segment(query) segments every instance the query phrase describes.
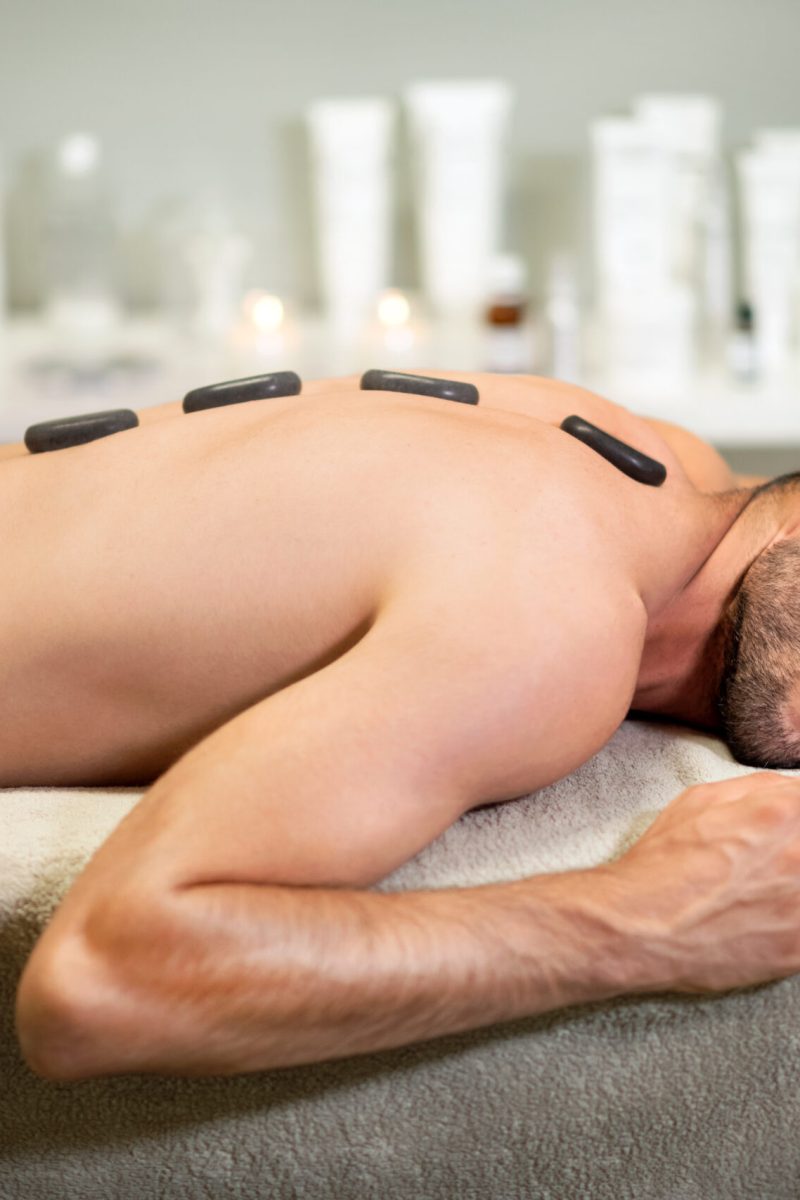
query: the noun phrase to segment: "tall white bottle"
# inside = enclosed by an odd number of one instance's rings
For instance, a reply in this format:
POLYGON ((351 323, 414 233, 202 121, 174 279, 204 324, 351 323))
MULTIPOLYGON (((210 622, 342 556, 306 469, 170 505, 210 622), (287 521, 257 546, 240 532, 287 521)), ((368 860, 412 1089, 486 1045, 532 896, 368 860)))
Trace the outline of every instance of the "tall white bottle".
POLYGON ((423 288, 431 307, 440 318, 469 317, 480 311, 485 300, 491 263, 501 245, 505 171, 505 151, 513 91, 500 79, 450 82, 416 82, 406 89, 405 101, 409 122, 414 171, 416 223, 423 288))
POLYGON ((51 159, 44 233, 46 290, 45 313, 54 330, 71 340, 92 342, 112 331, 120 315, 117 274, 117 233, 109 188, 103 167, 101 146, 97 138, 87 133, 76 133, 63 138, 51 159))
POLYGON ((317 229, 317 247, 320 287, 327 318, 335 330, 355 333, 372 315, 380 293, 389 286, 391 266, 391 162, 395 108, 388 99, 370 98, 320 100, 311 105, 307 113, 312 159, 313 192, 317 229))

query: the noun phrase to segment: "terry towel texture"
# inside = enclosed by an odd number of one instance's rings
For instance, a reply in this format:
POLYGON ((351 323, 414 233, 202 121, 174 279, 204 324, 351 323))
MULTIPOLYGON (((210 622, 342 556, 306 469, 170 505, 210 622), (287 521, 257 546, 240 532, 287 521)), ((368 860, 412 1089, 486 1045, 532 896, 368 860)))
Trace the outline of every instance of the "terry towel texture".
MULTIPOLYGON (((20 971, 38 932, 84 862, 141 795, 133 790, 6 790, 0 797, 0 979, 2 987, 0 1138, 0 1196, 2 1200, 266 1198, 272 1200, 721 1200, 789 1200, 800 1195, 800 976, 720 997, 652 996, 594 1004, 357 1058, 232 1078, 190 1080, 135 1076, 59 1085, 39 1081, 22 1066, 13 1031, 13 997, 20 971)), ((604 750, 570 778, 520 801, 471 812, 374 890, 469 886, 598 864, 615 858, 637 839, 662 808, 689 784, 746 774, 717 740, 663 726, 627 722, 604 750)))

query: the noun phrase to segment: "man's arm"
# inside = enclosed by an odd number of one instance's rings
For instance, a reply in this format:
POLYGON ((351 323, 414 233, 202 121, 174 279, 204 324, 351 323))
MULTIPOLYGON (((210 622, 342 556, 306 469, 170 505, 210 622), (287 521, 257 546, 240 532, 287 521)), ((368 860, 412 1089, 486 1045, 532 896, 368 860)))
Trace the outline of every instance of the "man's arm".
POLYGON ((618 993, 631 986, 625 935, 604 910, 602 872, 578 872, 480 888, 396 894, 361 891, 416 853, 469 808, 482 801, 524 794, 534 766, 571 736, 552 703, 520 668, 532 648, 502 629, 486 654, 486 623, 423 606, 414 620, 382 618, 358 645, 330 666, 240 714, 185 756, 159 780, 88 863, 35 948, 20 984, 17 1016, 22 1049, 32 1068, 49 1078, 68 1079, 125 1072, 239 1073, 368 1052, 618 993))
POLYGON ((627 929, 629 922, 610 901, 602 868, 472 888, 398 893, 223 883, 193 886, 174 899, 172 910, 149 914, 140 903, 127 916, 139 929, 119 925, 120 907, 111 905, 104 930, 94 918, 94 947, 61 946, 61 961, 44 980, 23 982, 17 1018, 23 1054, 32 1069, 46 1079, 66 1081, 126 1073, 193 1075, 239 1074, 351 1057, 645 989, 649 976, 635 956, 642 948, 627 929), (126 974, 97 960, 114 942, 116 954, 131 954, 126 974))

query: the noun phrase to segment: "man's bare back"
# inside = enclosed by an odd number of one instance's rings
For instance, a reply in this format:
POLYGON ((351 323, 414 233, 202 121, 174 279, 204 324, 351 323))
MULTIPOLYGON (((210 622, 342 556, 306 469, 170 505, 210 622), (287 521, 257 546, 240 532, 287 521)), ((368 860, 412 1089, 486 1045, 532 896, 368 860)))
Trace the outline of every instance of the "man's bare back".
MULTIPOLYGON (((356 380, 312 383, 300 397, 174 416, 90 445, 3 464, 0 483, 6 585, 0 610, 4 686, 0 692, 0 784, 142 784, 160 775, 178 756, 230 717, 342 656, 389 609, 404 608, 445 628, 471 630, 481 653, 491 658, 494 640, 511 646, 508 689, 547 677, 550 698, 564 676, 565 700, 581 733, 554 761, 534 752, 512 783, 517 795, 571 769, 600 745, 624 716, 633 693, 646 616, 642 599, 653 612, 698 561, 709 541, 705 513, 669 447, 650 424, 586 392, 538 380, 482 376, 478 409, 415 396, 358 392, 356 380), (637 485, 554 427, 574 410, 663 460, 671 467, 666 485, 658 490, 637 485), (563 636, 558 672, 541 656, 563 636), (569 682, 574 669, 581 673, 580 697, 569 682)), ((567 717, 556 703, 553 720, 567 717)))
POLYGON ((654 427, 579 389, 537 381, 484 376, 478 409, 415 397, 359 392, 353 379, 312 384, 290 402, 247 405, 184 416, 172 409, 143 416, 143 428, 34 460, 13 455, 0 471, 0 517, 8 570, 0 623, 5 653, 0 752, 5 784, 155 782, 87 864, 37 943, 19 985, 16 1018, 23 1054, 38 1073, 61 1080, 123 1072, 237 1073, 362 1053, 631 991, 731 988, 800 971, 800 942, 784 898, 797 870, 798 785, 776 774, 735 780, 680 795, 618 864, 488 886, 394 895, 364 890, 422 849, 471 807, 524 794, 573 769, 607 740, 635 700, 650 711, 704 713, 695 683, 709 632, 735 580, 767 545, 797 535, 797 513, 776 509, 767 523, 737 521, 748 500, 715 452, 680 431, 654 427), (665 463, 668 479, 658 490, 637 484, 556 427, 573 411, 665 463))

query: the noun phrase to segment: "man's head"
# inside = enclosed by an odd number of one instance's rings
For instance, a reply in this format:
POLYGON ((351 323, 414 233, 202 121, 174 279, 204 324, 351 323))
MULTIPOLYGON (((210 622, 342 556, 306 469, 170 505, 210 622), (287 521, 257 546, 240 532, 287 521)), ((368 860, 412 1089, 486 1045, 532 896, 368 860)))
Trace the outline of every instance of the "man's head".
MULTIPOLYGON (((800 767, 800 537, 790 536, 776 542, 757 556, 745 573, 723 615, 720 627, 722 666, 716 704, 723 733, 736 759, 747 765, 783 769, 800 767)), ((747 508, 748 519, 757 520, 779 507, 796 506, 800 496, 800 472, 778 478, 756 490, 747 508)))

